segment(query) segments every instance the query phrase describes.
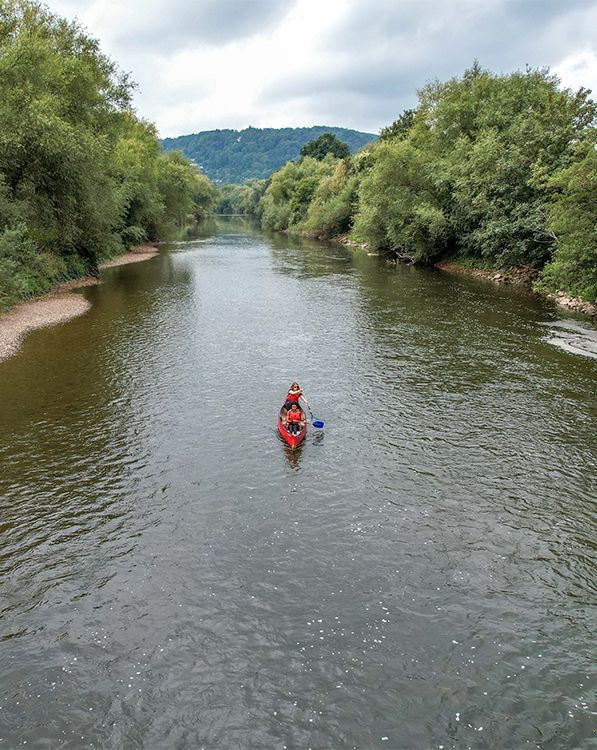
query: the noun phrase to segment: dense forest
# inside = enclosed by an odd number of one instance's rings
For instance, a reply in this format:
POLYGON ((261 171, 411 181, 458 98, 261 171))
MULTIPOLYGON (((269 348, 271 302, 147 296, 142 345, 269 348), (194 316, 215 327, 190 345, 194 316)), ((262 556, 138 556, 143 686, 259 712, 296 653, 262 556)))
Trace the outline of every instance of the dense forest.
POLYGON ((67 22, 36 3, 23 0, 0 2, 0 309, 18 300, 47 291, 59 281, 96 272, 100 261, 117 254, 133 244, 162 237, 175 226, 201 216, 211 208, 217 191, 180 152, 163 153, 153 125, 137 117, 131 106, 132 82, 101 52, 96 41, 88 37, 76 23, 67 22))
POLYGON ((221 188, 220 210, 245 213, 258 219, 264 228, 331 238, 341 235, 409 262, 432 263, 447 259, 482 268, 524 267, 535 280, 536 288, 561 290, 591 302, 597 301, 597 107, 586 90, 563 90, 557 77, 542 69, 497 76, 476 64, 461 77, 427 84, 419 93, 418 107, 407 111, 381 132, 379 139, 352 156, 339 158, 330 153, 304 157, 287 163, 267 180, 221 188))
POLYGON ((217 183, 240 183, 253 178, 261 179, 266 178, 288 161, 298 158, 302 147, 308 142, 325 133, 333 134, 349 147, 353 153, 377 137, 373 135, 344 128, 315 126, 306 128, 268 128, 262 129, 250 127, 244 130, 215 130, 161 140, 164 150, 180 149, 186 156, 198 164, 209 178, 217 183))

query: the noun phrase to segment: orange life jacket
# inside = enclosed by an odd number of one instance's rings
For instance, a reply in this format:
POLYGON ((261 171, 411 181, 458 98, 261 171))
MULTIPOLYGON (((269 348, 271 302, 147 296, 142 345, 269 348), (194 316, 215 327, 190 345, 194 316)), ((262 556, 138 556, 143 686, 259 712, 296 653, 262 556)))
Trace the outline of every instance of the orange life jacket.
POLYGON ((287 421, 293 423, 297 423, 301 421, 302 415, 301 411, 297 409, 296 411, 290 409, 287 413, 287 421))
POLYGON ((291 402, 292 403, 298 403, 299 399, 300 395, 301 397, 302 392, 300 389, 299 391, 293 392, 294 391, 289 391, 287 397, 287 401, 291 402))

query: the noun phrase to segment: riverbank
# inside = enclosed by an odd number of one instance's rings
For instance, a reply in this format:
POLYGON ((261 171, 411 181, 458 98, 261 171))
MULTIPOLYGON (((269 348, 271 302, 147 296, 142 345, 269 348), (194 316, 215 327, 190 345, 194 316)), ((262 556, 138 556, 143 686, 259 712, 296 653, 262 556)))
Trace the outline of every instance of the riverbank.
POLYGON ((442 261, 434 265, 438 269, 448 273, 470 276, 487 280, 500 285, 510 285, 519 286, 548 298, 563 308, 586 315, 597 321, 597 305, 575 298, 560 290, 554 293, 538 290, 534 286, 538 273, 533 269, 526 267, 518 267, 506 269, 482 269, 464 266, 453 261, 442 261))
POLYGON ((133 247, 126 253, 100 265, 100 270, 150 259, 158 254, 158 250, 156 246, 151 244, 145 244, 133 247))
MULTIPOLYGON (((101 277, 87 277, 62 283, 51 292, 42 298, 20 303, 0 316, 0 361, 14 355, 20 348, 26 335, 31 331, 65 322, 83 314, 91 307, 91 303, 80 294, 74 293, 74 289, 101 283, 101 277)), ((132 248, 129 252, 100 265, 100 270, 150 259, 159 253, 153 245, 140 245, 132 248)))
MULTIPOLYGON (((593 304, 571 296, 564 291, 550 292, 538 290, 534 287, 538 274, 536 270, 529 267, 517 267, 505 269, 485 269, 462 265, 454 260, 437 262, 434 267, 447 273, 479 278, 501 285, 512 285, 517 286, 550 299, 562 308, 583 314, 588 316, 597 322, 597 304, 593 304)), ((372 252, 368 244, 351 240, 348 235, 341 235, 334 240, 348 247, 364 251, 369 255, 379 255, 383 253, 372 252)))

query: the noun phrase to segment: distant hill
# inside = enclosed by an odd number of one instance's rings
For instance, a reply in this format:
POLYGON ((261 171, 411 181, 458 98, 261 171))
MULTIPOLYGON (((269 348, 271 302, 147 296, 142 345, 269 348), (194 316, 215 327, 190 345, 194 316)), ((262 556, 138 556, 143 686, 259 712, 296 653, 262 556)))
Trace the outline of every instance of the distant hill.
POLYGON ((171 138, 165 138, 161 142, 166 152, 178 148, 189 158, 199 164, 210 179, 217 183, 240 183, 250 178, 266 178, 288 161, 298 158, 301 146, 324 133, 332 133, 347 144, 352 153, 377 137, 373 134, 337 127, 314 126, 307 128, 266 128, 262 129, 250 127, 240 131, 227 129, 208 131, 171 138))

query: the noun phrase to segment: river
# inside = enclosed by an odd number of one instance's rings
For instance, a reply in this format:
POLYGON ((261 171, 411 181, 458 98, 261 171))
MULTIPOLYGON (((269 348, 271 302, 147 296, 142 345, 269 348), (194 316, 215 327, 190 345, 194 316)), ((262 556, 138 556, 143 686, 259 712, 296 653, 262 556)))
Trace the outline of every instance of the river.
POLYGON ((0 748, 280 749, 595 748, 594 638, 596 629, 597 360, 552 346, 559 316, 551 305, 522 292, 440 272, 386 264, 382 259, 339 247, 265 236, 235 221, 190 242, 167 246, 152 261, 106 270, 103 284, 81 290, 92 303, 90 312, 65 324, 30 334, 18 355, 0 364, 0 748), (291 381, 299 380, 325 430, 310 429, 304 446, 292 453, 274 429, 277 410, 291 381))

